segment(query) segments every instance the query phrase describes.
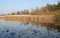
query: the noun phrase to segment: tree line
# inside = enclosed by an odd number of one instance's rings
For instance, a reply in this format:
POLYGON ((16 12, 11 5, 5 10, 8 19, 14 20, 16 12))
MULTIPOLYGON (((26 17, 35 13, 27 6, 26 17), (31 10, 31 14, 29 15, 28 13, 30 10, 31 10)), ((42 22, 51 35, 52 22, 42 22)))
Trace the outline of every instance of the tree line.
MULTIPOLYGON (((58 4, 52 4, 54 5, 48 4, 44 7, 38 8, 40 7, 36 7, 36 9, 32 9, 32 11, 26 10, 21 11, 13 12, 10 14, 5 14, 8 15, 20 15, 24 14, 27 15, 25 14, 32 15, 44 15, 49 14, 60 15, 60 2, 56 3, 58 4)), ((4 14, 3 13, 3 15, 4 15, 4 14)))

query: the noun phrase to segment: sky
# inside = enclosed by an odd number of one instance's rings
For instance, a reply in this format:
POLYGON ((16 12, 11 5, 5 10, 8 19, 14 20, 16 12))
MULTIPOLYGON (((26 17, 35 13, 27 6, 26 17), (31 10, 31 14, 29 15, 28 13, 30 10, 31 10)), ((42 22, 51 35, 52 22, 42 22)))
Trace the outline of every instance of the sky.
POLYGON ((0 0, 0 14, 5 14, 13 12, 20 11, 26 9, 31 10, 37 7, 41 8, 41 7, 46 5, 47 4, 57 4, 59 0, 0 0))

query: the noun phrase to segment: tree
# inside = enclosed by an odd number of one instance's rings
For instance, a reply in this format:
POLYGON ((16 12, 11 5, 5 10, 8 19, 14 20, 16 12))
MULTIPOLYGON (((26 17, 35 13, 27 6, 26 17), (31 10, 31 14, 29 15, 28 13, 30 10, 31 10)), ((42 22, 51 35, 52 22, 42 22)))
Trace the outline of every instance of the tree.
POLYGON ((21 13, 18 11, 17 14, 18 15, 21 13))
POLYGON ((60 2, 58 2, 57 7, 58 11, 60 8, 60 2))
POLYGON ((15 15, 14 11, 13 13, 12 11, 11 15, 15 15))
POLYGON ((24 10, 23 12, 22 10, 22 14, 29 14, 29 11, 28 10, 24 10))

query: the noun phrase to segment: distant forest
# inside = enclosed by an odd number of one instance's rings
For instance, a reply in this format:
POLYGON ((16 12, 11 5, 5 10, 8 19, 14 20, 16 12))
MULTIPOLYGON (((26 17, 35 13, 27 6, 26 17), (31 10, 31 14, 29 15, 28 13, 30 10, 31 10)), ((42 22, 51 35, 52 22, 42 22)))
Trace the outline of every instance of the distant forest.
MULTIPOLYGON (((26 10, 21 11, 13 12, 10 14, 5 14, 8 15, 20 15, 24 14, 27 15, 25 14, 32 15, 60 15, 60 2, 56 3, 58 4, 52 4, 54 5, 48 4, 44 7, 41 8, 37 7, 35 8, 37 9, 32 9, 32 11, 26 10)), ((4 13, 3 15, 5 15, 4 13)))
MULTIPOLYGON (((60 15, 60 2, 56 3, 58 4, 52 4, 54 5, 48 4, 44 7, 40 8, 37 7, 36 9, 33 9, 30 13, 29 10, 17 11, 18 12, 13 12, 9 15, 17 15, 25 14, 38 15, 43 15, 47 14, 45 15, 49 14, 60 15)), ((8 15, 10 14, 6 14, 8 15)))

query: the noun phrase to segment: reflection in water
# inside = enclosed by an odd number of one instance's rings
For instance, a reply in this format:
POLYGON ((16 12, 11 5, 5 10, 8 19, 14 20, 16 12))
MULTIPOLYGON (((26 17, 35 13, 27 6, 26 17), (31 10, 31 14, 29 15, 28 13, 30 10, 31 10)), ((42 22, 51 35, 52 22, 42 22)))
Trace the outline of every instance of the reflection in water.
POLYGON ((58 27, 46 26, 48 27, 42 26, 40 25, 42 24, 38 24, 28 23, 23 23, 19 22, 15 21, 17 22, 11 21, 6 21, 2 20, 4 21, 0 21, 0 38, 60 38, 60 28, 58 27))

